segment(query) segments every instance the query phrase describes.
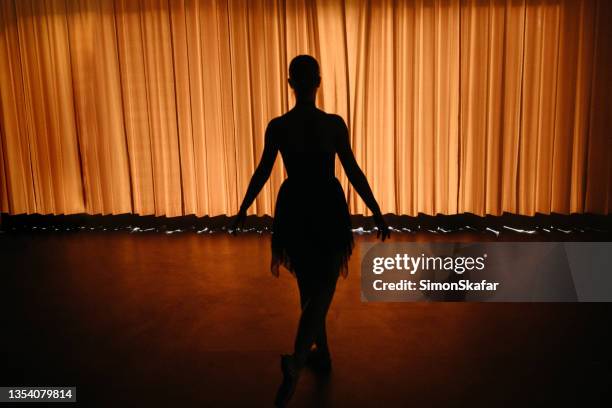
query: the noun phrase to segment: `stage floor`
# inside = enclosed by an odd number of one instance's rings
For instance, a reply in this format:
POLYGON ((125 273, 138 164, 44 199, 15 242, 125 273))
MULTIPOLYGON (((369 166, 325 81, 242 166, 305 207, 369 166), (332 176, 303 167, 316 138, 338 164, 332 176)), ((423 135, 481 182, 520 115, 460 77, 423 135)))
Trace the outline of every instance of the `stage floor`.
MULTIPOLYGON (((180 234, 109 232, 0 233, 0 292, 3 302, 1 386, 76 386, 79 405, 111 407, 271 406, 280 377, 279 354, 290 352, 299 314, 298 292, 294 279, 284 270, 278 280, 269 273, 269 235, 252 233, 233 237, 224 233, 206 234, 184 233, 180 234)), ((612 304, 389 303, 361 303, 358 245, 347 280, 341 279, 327 320, 335 371, 327 379, 305 372, 291 406, 299 407, 510 406, 534 406, 544 402, 608 406, 610 398, 612 342, 608 333, 612 304)), ((493 235, 462 233, 444 235, 420 234, 394 234, 393 240, 441 240, 454 241, 495 240, 493 235)), ((371 235, 357 237, 358 242, 375 239, 371 235)))

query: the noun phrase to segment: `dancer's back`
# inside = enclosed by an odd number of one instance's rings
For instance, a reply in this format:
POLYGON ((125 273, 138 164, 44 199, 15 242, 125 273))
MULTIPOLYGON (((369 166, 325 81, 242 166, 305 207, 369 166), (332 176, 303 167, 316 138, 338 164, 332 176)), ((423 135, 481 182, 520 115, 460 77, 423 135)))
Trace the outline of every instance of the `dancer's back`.
POLYGON ((339 116, 328 114, 311 105, 298 105, 282 116, 272 121, 271 126, 271 137, 281 153, 289 178, 311 181, 334 178, 335 156, 337 150, 338 138, 343 126, 342 120, 339 116))

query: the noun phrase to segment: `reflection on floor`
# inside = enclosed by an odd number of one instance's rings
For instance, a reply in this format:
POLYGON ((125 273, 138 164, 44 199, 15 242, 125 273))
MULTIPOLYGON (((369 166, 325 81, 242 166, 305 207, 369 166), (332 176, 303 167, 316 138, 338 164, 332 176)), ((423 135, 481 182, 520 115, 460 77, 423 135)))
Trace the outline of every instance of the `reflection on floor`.
MULTIPOLYGON (((279 353, 290 351, 299 311, 296 284, 287 273, 275 280, 268 271, 270 235, 246 234, 234 238, 225 234, 131 234, 124 232, 25 233, 0 233, 1 296, 4 302, 0 385, 77 385, 77 398, 83 406, 270 406, 280 378, 279 353)), ((327 321, 334 362, 334 372, 327 380, 305 372, 296 394, 293 407, 348 406, 400 407, 407 406, 512 406, 545 402, 600 403, 605 406, 610 378, 610 337, 605 331, 612 307, 608 304, 535 304, 449 303, 370 304, 360 302, 359 245, 351 261, 349 279, 341 280, 327 321)), ((491 234, 461 233, 444 235, 420 234, 394 234, 394 240, 433 240, 464 241, 495 239, 491 234)), ((358 242, 373 240, 373 236, 360 236, 358 242)))

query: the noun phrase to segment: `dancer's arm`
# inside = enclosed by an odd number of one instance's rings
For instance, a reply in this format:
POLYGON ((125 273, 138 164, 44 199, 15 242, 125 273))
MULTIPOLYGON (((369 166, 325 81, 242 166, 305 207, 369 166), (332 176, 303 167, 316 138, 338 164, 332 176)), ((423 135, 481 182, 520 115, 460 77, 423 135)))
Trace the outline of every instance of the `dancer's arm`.
POLYGON ((276 143, 272 123, 271 121, 267 127, 265 135, 264 149, 259 163, 250 181, 239 211, 234 221, 230 227, 230 232, 235 232, 237 228, 242 226, 246 217, 246 212, 257 196, 265 184, 269 177, 273 168, 278 152, 278 147, 276 143))
POLYGON ((371 190, 368 180, 356 161, 355 157, 350 145, 348 130, 342 118, 338 116, 338 121, 337 152, 338 156, 350 182, 368 207, 375 215, 381 213, 379 206, 371 190))
POLYGON ((273 168, 278 151, 278 146, 276 145, 272 123, 271 121, 266 128, 264 149, 259 163, 251 179, 242 203, 240 207, 240 212, 246 213, 247 210, 253 202, 265 184, 269 177, 273 168))
POLYGON ((338 156, 350 182, 368 207, 372 212, 379 231, 377 236, 381 236, 383 240, 390 235, 389 229, 383 217, 378 204, 373 194, 367 179, 365 175, 357 163, 350 145, 348 129, 344 121, 340 116, 335 116, 338 123, 338 131, 337 135, 336 148, 338 156))

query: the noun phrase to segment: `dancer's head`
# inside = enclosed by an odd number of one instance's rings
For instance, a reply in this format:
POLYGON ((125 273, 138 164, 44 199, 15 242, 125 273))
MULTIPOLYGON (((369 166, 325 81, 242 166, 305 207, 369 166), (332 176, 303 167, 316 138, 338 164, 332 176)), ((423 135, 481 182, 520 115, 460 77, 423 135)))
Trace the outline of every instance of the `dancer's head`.
POLYGON ((298 100, 303 99, 314 99, 321 80, 320 75, 319 65, 316 59, 309 55, 297 55, 291 62, 289 68, 289 84, 294 91, 298 100))

